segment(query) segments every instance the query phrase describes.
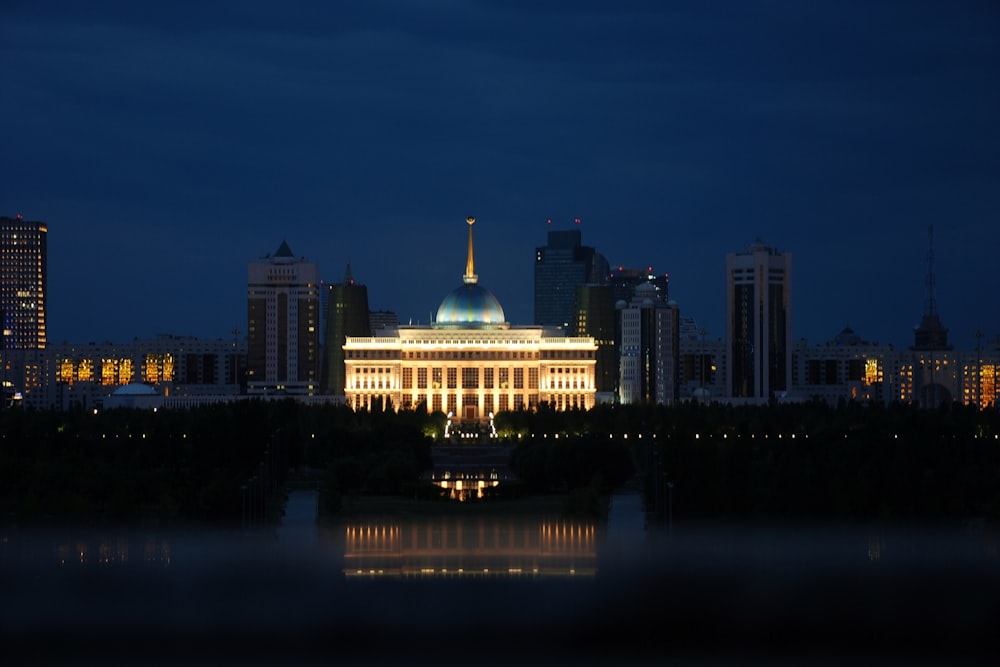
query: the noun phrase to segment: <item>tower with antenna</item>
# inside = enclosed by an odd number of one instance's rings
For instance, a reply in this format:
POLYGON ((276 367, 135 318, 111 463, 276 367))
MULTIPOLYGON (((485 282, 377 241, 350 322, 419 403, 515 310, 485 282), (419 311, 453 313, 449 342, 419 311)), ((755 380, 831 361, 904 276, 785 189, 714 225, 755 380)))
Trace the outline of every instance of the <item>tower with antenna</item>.
POLYGON ((327 286, 327 296, 324 338, 321 367, 321 393, 343 395, 345 390, 345 359, 343 347, 348 336, 357 336, 364 337, 372 335, 369 320, 370 314, 367 287, 356 282, 352 274, 350 258, 348 258, 343 282, 327 286))
POLYGON ((924 313, 919 325, 914 328, 914 343, 911 349, 918 351, 952 350, 947 340, 948 329, 943 326, 938 315, 934 290, 935 284, 934 272, 933 231, 933 224, 928 229, 928 237, 927 272, 925 282, 926 291, 924 313))

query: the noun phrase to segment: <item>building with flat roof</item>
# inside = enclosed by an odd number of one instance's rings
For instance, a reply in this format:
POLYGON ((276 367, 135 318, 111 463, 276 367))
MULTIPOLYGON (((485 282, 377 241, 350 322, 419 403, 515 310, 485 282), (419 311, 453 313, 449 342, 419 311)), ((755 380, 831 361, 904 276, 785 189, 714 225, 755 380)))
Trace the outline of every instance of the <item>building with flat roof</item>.
POLYGON ((615 308, 614 292, 611 285, 584 284, 576 287, 576 312, 571 333, 575 336, 585 336, 593 338, 597 346, 595 376, 596 380, 597 400, 601 402, 613 402, 617 394, 618 380, 618 314, 615 308))
POLYGON ((368 295, 366 286, 355 281, 348 261, 343 282, 327 286, 327 308, 322 361, 322 392, 328 394, 343 395, 345 379, 344 354, 344 345, 348 336, 367 336, 371 334, 368 295))
POLYGON ((562 327, 568 331, 574 322, 576 287, 586 284, 606 284, 609 273, 608 261, 592 247, 582 246, 580 229, 562 231, 548 231, 547 245, 536 248, 534 271, 534 321, 536 325, 562 327))
POLYGON ((655 285, 649 282, 644 282, 635 288, 633 297, 627 302, 619 301, 617 305, 621 326, 619 397, 622 403, 674 404, 680 397, 679 352, 679 310, 676 302, 663 300, 655 285))
POLYGON ((0 316, 2 320, 2 350, 44 349, 46 345, 47 269, 47 226, 45 222, 24 220, 20 214, 13 218, 0 216, 0 316))
POLYGON ((320 384, 319 333, 319 278, 317 265, 301 257, 295 257, 284 240, 276 253, 248 263, 247 389, 252 394, 318 394, 320 384))
POLYGON ((791 389, 791 320, 791 254, 778 252, 758 239, 742 253, 727 253, 726 258, 726 337, 729 354, 728 395, 736 400, 767 401, 791 389))

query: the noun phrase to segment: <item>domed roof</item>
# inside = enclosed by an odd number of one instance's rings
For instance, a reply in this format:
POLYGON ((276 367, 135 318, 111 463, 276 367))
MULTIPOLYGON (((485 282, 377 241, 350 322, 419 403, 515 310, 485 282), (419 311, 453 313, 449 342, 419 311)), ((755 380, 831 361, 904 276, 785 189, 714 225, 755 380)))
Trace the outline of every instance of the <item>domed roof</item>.
POLYGON ((487 289, 475 283, 461 285, 447 295, 438 308, 436 320, 436 324, 460 324, 464 325, 485 324, 499 324, 505 321, 503 309, 494 295, 487 289))
POLYGON ((470 216, 467 221, 469 227, 468 238, 468 255, 466 271, 463 277, 463 284, 448 294, 439 306, 434 327, 503 328, 510 326, 506 323, 502 307, 491 291, 479 285, 474 269, 472 226, 476 219, 470 216))

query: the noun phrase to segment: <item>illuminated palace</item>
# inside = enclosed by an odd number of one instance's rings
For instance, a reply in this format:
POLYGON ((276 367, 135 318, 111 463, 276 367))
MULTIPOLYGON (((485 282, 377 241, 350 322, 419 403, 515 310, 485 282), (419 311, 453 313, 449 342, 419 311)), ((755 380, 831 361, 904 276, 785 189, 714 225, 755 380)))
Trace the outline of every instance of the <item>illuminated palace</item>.
POLYGON ((476 219, 469 217, 468 222, 468 257, 462 284, 445 297, 431 326, 410 325, 380 330, 375 337, 347 337, 345 345, 345 392, 347 403, 355 409, 368 409, 380 403, 394 409, 413 407, 425 402, 428 410, 450 413, 454 421, 474 424, 488 421, 495 412, 535 408, 544 401, 557 410, 590 409, 595 403, 595 363, 597 347, 592 337, 567 337, 563 331, 552 327, 536 326, 513 327, 505 321, 503 309, 493 293, 479 284, 474 268, 472 225, 476 219))

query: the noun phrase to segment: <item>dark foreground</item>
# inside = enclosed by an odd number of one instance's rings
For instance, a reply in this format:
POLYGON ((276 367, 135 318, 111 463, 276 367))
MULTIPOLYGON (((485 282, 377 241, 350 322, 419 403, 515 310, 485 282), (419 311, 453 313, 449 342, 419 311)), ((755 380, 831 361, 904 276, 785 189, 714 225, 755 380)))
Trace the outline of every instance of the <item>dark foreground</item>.
POLYGON ((113 539, 108 550, 91 545, 83 563, 66 536, 7 535, 0 551, 0 632, 5 664, 309 665, 313 664, 438 665, 461 662, 483 665, 533 665, 986 664, 1000 652, 1000 560, 995 533, 960 531, 873 531, 869 529, 715 528, 679 530, 625 548, 607 542, 599 545, 596 575, 548 577, 494 572, 475 576, 344 577, 343 540, 336 529, 288 545, 269 537, 196 533, 153 539, 133 535, 128 559, 116 558, 113 539))

